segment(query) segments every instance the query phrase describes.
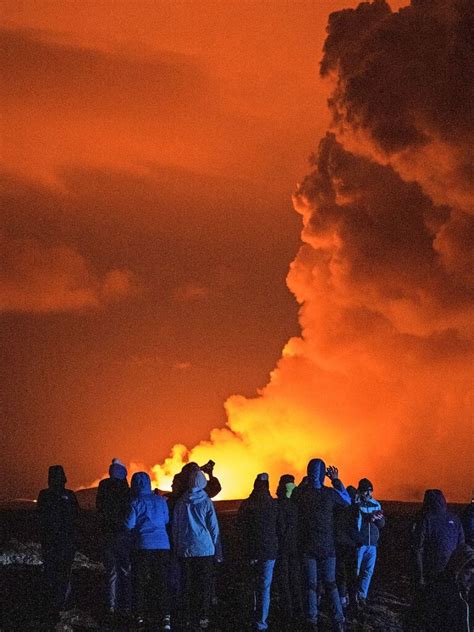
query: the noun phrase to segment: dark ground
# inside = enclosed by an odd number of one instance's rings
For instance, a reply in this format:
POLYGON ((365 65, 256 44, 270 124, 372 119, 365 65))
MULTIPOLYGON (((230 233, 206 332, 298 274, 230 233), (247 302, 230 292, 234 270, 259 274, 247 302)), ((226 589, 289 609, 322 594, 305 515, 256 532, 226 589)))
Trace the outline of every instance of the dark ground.
MULTIPOLYGON (((30 507, 0 510, 0 596, 1 618, 0 628, 2 632, 21 630, 27 631, 53 629, 44 625, 45 602, 42 591, 42 571, 35 513, 30 507)), ((410 551, 410 529, 420 504, 388 502, 383 503, 387 521, 381 540, 377 565, 369 596, 369 605, 365 616, 347 626, 351 632, 398 632, 402 630, 401 619, 415 591, 412 574, 413 564, 410 551)), ((79 548, 73 571, 73 589, 70 602, 71 609, 63 614, 60 624, 55 627, 56 632, 77 632, 83 630, 109 630, 102 622, 103 582, 99 541, 97 535, 95 510, 85 509, 81 514, 79 548)), ((235 530, 235 513, 239 502, 224 501, 216 503, 221 526, 225 561, 217 570, 217 601, 212 618, 213 632, 234 632, 247 630, 252 592, 248 567, 241 558, 235 530)), ((283 632, 284 628, 278 617, 277 594, 272 600, 270 621, 272 632, 283 632)), ((322 632, 331 628, 323 616, 322 632)), ((90 498, 84 495, 82 505, 90 505, 90 498)), ((459 512, 459 506, 453 506, 452 511, 459 512)))

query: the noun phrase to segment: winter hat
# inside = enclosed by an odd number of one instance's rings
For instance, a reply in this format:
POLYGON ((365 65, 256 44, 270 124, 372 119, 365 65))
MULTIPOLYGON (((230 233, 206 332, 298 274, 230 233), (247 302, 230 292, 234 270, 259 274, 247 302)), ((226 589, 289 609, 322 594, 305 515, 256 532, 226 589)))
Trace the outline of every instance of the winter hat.
POLYGON ((364 478, 359 481, 358 488, 360 492, 370 491, 368 490, 373 491, 373 486, 372 482, 368 479, 364 478))
POLYGON ((276 491, 277 497, 281 499, 287 497, 287 492, 286 485, 289 483, 294 483, 295 477, 291 474, 283 474, 279 480, 278 486, 276 491))
POLYGON ((126 479, 127 475, 127 470, 123 463, 117 458, 113 458, 111 464, 109 468, 109 474, 110 478, 119 479, 117 480, 122 480, 126 479))
POLYGON ((256 477, 255 482, 254 480, 253 490, 258 492, 262 490, 268 491, 269 489, 269 477, 268 473, 263 472, 265 473, 259 473, 256 477))
POLYGON ((53 465, 49 467, 48 474, 48 487, 64 487, 67 481, 67 479, 62 465, 53 465))
POLYGON ((204 490, 207 485, 207 480, 205 476, 201 470, 196 470, 190 473, 189 480, 188 489, 195 489, 204 490))

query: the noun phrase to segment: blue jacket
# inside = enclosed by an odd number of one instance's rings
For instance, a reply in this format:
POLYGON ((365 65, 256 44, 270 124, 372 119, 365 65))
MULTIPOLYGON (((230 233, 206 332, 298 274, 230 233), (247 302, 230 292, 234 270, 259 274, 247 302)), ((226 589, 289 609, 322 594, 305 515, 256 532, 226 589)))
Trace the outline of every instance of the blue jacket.
POLYGON ((219 537, 219 526, 214 506, 204 490, 207 480, 199 470, 193 478, 191 489, 184 493, 174 507, 172 529, 173 549, 178 557, 202 557, 215 555, 219 537))
POLYGON ((363 500, 359 503, 353 506, 358 509, 357 520, 357 526, 356 543, 358 546, 365 545, 377 546, 380 534, 379 530, 384 527, 385 523, 384 516, 375 522, 372 522, 371 515, 376 512, 381 512, 382 508, 379 502, 373 498, 365 501, 363 500))
POLYGON ((140 549, 153 549, 170 550, 170 543, 166 528, 169 521, 169 516, 167 504, 164 498, 153 493, 151 489, 151 483, 149 475, 144 472, 138 472, 133 475, 131 482, 132 499, 129 511, 124 523, 125 528, 132 531, 135 548, 140 549))

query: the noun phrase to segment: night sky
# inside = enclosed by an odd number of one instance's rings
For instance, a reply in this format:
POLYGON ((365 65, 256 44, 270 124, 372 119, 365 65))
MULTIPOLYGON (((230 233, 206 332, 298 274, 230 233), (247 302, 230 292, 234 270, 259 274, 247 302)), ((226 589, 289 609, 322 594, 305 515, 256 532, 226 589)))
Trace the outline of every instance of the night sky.
POLYGON ((0 497, 32 496, 45 484, 47 465, 62 462, 72 487, 90 484, 105 473, 113 455, 135 468, 162 464, 175 445, 174 458, 152 471, 163 488, 183 459, 216 460, 226 496, 243 496, 258 471, 268 470, 274 479, 286 469, 302 476, 307 458, 320 455, 339 466, 346 484, 369 474, 386 498, 417 498, 425 487, 442 487, 453 500, 469 498, 472 448, 472 153, 473 54, 468 35, 473 6, 465 0, 417 0, 402 2, 364 4, 343 0, 276 2, 191 1, 43 2, 4 0, 2 14, 2 199, 0 234, 0 315, 2 450, 0 497))

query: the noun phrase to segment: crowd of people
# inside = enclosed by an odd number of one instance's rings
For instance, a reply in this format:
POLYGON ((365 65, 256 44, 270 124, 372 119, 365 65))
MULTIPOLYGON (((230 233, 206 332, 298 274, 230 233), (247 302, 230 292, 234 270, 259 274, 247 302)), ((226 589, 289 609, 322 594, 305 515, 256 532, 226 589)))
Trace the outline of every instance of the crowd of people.
MULTIPOLYGON (((252 623, 254 630, 267 630, 274 584, 278 596, 279 616, 277 629, 317 631, 321 605, 326 603, 334 631, 342 632, 348 623, 365 610, 376 563, 378 542, 386 520, 381 505, 373 496, 373 484, 363 477, 356 487, 345 487, 339 478, 338 469, 316 458, 308 463, 307 474, 298 485, 291 474, 281 475, 274 499, 271 494, 268 473, 257 474, 250 496, 241 503, 237 518, 241 556, 247 561, 253 577, 252 623)), ((128 485, 126 467, 117 459, 112 459, 108 477, 99 483, 96 500, 105 575, 105 623, 129 620, 136 626, 165 631, 173 629, 204 630, 211 626, 211 605, 216 598, 215 569, 223 558, 218 518, 212 500, 222 489, 211 460, 202 467, 193 462, 186 464, 173 480, 172 491, 165 495, 153 490, 147 472, 134 473, 128 485)), ((419 589, 405 620, 405 630, 425 632, 470 632, 472 628, 471 591, 474 568, 474 505, 468 506, 462 520, 448 511, 445 498, 440 490, 426 490, 422 511, 413 528, 413 546, 419 589)), ((75 525, 79 507, 75 494, 66 488, 66 477, 62 465, 49 467, 48 488, 40 492, 37 503, 45 580, 53 615, 64 608, 69 596, 71 571, 75 550, 75 525)))

